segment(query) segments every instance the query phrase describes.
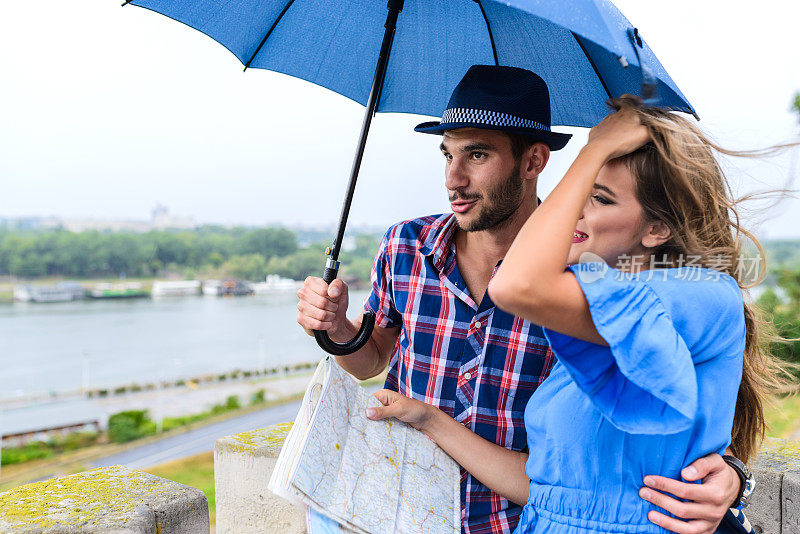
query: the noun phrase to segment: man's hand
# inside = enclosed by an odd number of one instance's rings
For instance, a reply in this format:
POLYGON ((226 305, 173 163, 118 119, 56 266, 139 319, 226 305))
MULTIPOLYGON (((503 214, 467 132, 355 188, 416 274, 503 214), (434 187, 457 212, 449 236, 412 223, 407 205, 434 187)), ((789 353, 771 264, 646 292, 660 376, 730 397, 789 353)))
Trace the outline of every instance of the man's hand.
POLYGON ((659 476, 647 475, 644 480, 647 487, 640 488, 639 496, 682 519, 676 519, 655 511, 649 512, 648 519, 653 523, 678 534, 710 534, 715 531, 727 511, 739 494, 740 480, 735 471, 726 464, 719 454, 711 454, 697 460, 681 472, 682 477, 690 483, 702 479, 702 484, 686 483, 659 476), (667 493, 679 498, 672 498, 667 493))
POLYGON ((333 341, 348 341, 352 337, 347 330, 350 325, 346 315, 348 304, 348 286, 342 281, 336 278, 329 286, 322 278, 314 277, 308 277, 304 282, 303 287, 296 292, 299 299, 297 307, 299 311, 297 321, 306 331, 309 335, 313 335, 313 330, 326 330, 333 341))
POLYGON ((374 420, 380 420, 391 417, 407 423, 415 429, 425 432, 438 410, 436 407, 408 397, 392 390, 383 389, 373 394, 374 397, 380 401, 383 406, 367 408, 367 418, 374 420))

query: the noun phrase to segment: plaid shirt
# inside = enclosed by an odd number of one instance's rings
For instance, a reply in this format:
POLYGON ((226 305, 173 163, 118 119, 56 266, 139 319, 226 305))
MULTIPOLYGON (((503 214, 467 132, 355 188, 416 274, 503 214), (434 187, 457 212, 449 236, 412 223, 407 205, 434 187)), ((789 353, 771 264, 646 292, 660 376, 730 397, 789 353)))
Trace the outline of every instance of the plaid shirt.
MULTIPOLYGON (((379 248, 372 273, 373 290, 365 302, 365 309, 376 311, 376 325, 383 327, 403 326, 392 355, 385 387, 436 406, 487 440, 516 451, 526 450, 527 446, 523 415, 529 398, 548 373, 554 359, 540 327, 496 308, 487 293, 479 304, 473 300, 456 264, 454 215, 448 214, 422 218, 398 224, 388 230, 379 248)), ((467 534, 511 533, 517 524, 522 508, 495 494, 462 469, 462 531, 467 534)))

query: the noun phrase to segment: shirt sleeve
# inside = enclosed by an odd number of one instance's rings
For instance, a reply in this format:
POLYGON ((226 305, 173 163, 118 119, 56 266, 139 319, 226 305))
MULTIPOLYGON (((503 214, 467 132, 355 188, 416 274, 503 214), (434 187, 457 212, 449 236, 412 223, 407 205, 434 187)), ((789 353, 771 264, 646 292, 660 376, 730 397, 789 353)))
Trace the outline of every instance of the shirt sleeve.
POLYGON ((373 311, 376 315, 376 325, 383 328, 390 328, 402 325, 402 317, 395 307, 392 290, 391 250, 390 246, 394 227, 388 230, 384 236, 378 249, 371 272, 372 289, 364 304, 365 311, 373 311))
POLYGON ((698 411, 698 380, 691 347, 698 346, 700 339, 719 335, 715 348, 707 349, 701 359, 728 354, 741 356, 744 340, 743 311, 740 292, 731 277, 720 282, 672 280, 668 283, 648 283, 600 264, 570 265, 589 304, 591 317, 599 333, 608 343, 608 347, 581 340, 546 329, 545 333, 553 351, 582 391, 587 394, 604 417, 621 430, 633 434, 673 434, 693 427, 698 411), (673 312, 688 315, 674 321, 673 312))

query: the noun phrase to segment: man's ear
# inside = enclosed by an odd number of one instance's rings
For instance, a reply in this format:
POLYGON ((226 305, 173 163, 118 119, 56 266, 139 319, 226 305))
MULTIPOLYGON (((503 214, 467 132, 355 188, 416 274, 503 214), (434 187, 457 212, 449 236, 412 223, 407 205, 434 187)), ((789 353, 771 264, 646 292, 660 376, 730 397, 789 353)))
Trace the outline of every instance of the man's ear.
POLYGON ((655 248, 666 242, 672 237, 672 233, 668 226, 663 221, 660 220, 646 224, 646 232, 642 239, 642 245, 647 248, 655 248))
POLYGON ((537 177, 544 169, 549 159, 550 151, 549 147, 545 143, 537 142, 530 146, 525 153, 523 159, 524 168, 521 169, 523 176, 533 178, 537 177))

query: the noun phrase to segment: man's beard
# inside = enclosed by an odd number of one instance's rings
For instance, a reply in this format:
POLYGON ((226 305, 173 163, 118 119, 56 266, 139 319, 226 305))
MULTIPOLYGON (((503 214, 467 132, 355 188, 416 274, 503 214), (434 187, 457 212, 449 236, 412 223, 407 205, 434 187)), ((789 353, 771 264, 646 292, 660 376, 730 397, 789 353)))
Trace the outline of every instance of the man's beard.
POLYGON ((523 186, 519 162, 506 179, 495 188, 489 191, 486 195, 487 204, 483 207, 475 220, 467 226, 462 226, 456 217, 455 223, 459 229, 469 232, 501 228, 508 223, 511 217, 519 208, 523 199, 523 186))

